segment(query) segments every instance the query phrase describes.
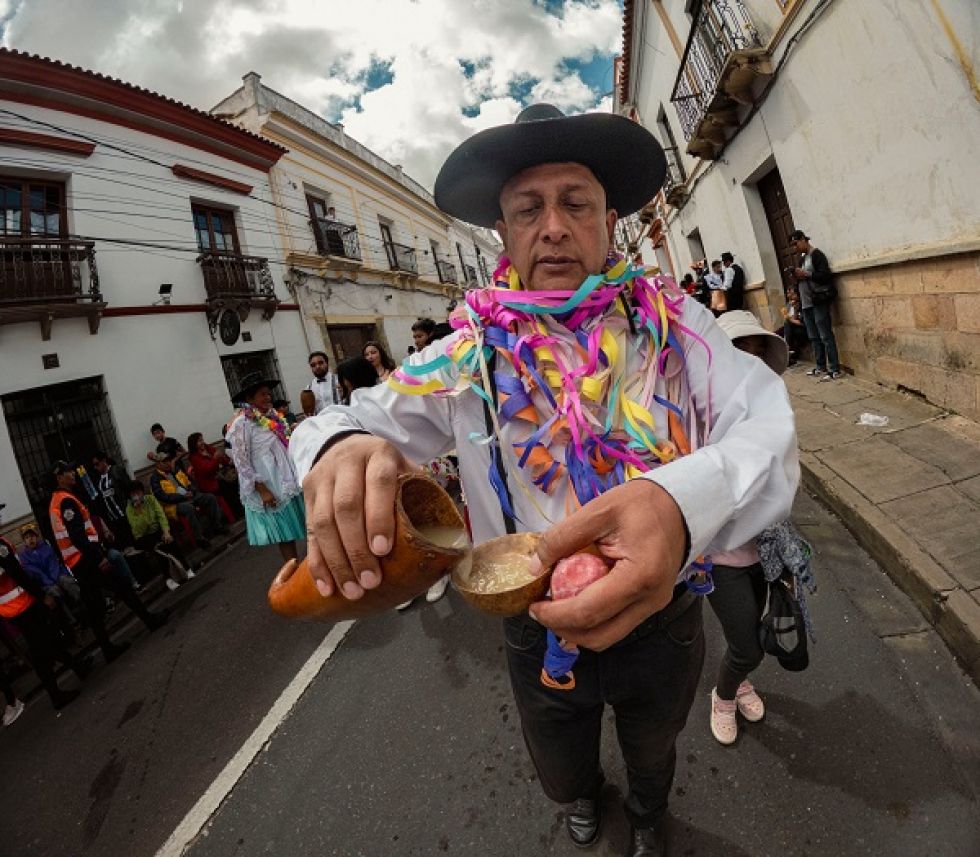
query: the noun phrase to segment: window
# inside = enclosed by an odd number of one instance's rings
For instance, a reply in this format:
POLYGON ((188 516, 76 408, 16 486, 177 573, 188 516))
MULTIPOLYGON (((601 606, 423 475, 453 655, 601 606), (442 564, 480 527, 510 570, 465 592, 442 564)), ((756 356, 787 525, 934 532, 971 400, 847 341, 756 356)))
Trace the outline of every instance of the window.
POLYGON ((314 221, 321 220, 336 220, 336 212, 334 206, 330 205, 329 199, 322 198, 309 194, 306 197, 311 217, 314 221))
POLYGON ((658 115, 657 124, 660 138, 663 143, 668 164, 668 171, 676 171, 676 176, 670 177, 676 182, 685 183, 687 178, 682 159, 679 153, 676 140, 674 136, 663 105, 661 105, 658 115))
MULTIPOLYGON (((266 379, 281 379, 281 373, 275 351, 270 349, 261 351, 222 356, 221 363, 230 395, 236 393, 241 389, 241 381, 246 375, 258 372, 266 379)), ((271 391, 274 398, 285 397, 286 393, 280 380, 271 391)))
POLYGON ((200 205, 193 205, 194 224, 198 247, 202 252, 225 253, 232 253, 236 254, 240 253, 233 212, 225 209, 212 208, 200 205))
POLYGON ((14 178, 0 177, 0 236, 28 236, 65 237, 67 233, 64 205, 65 191, 64 184, 14 178))

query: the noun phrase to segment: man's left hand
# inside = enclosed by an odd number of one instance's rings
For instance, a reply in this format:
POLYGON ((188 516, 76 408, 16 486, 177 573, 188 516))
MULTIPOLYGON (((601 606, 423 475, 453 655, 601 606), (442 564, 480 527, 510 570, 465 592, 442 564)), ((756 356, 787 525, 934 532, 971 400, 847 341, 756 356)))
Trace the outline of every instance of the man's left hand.
POLYGON ((678 573, 684 560, 687 540, 685 521, 673 498, 662 488, 650 480, 638 478, 608 491, 541 535, 537 554, 543 568, 551 568, 559 560, 593 545, 613 564, 610 573, 575 596, 561 601, 542 601, 531 605, 532 617, 553 631, 558 637, 595 651, 601 651, 621 640, 652 614, 664 608, 671 600, 678 573))

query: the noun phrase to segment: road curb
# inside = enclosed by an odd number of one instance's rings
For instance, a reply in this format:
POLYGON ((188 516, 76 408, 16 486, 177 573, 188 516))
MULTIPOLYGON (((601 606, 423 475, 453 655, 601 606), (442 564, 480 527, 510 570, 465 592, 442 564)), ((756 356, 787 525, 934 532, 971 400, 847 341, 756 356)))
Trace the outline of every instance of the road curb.
POLYGON ((944 569, 882 511, 812 453, 801 452, 800 461, 803 486, 838 517, 859 543, 876 561, 903 592, 909 596, 956 657, 975 683, 980 684, 980 607, 944 569))

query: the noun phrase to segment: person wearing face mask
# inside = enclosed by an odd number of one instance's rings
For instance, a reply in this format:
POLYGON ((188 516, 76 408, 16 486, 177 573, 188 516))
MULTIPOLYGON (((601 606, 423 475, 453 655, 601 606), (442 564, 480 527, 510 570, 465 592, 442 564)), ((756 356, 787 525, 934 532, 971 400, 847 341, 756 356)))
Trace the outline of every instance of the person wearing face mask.
POLYGON ((126 516, 134 537, 136 547, 151 556, 155 556, 162 560, 166 586, 172 591, 178 588, 180 583, 196 577, 192 567, 170 531, 169 521, 161 505, 152 494, 147 494, 143 482, 134 479, 129 488, 129 497, 126 507, 126 516))

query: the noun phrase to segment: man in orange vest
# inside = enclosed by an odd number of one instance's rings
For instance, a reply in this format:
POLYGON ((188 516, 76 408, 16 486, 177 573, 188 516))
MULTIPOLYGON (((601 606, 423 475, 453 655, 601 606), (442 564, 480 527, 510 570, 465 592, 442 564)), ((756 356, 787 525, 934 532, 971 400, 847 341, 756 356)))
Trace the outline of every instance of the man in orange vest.
POLYGON ((87 660, 77 660, 69 651, 50 622, 46 602, 52 596, 45 596, 43 589, 22 569, 13 545, 0 536, 0 616, 12 624, 20 633, 26 643, 30 659, 56 710, 60 710, 78 696, 78 690, 65 691, 59 687, 54 674, 54 663, 59 661, 72 670, 81 681, 90 671, 91 663, 87 660))
POLYGON ((56 544, 66 565, 78 581, 82 596, 93 632, 108 662, 114 661, 129 645, 125 643, 115 644, 110 641, 105 626, 102 588, 109 587, 139 617, 150 631, 154 631, 166 623, 167 613, 149 611, 135 592, 131 580, 120 575, 108 558, 87 508, 73 492, 76 481, 75 468, 63 461, 57 461, 51 471, 57 486, 52 495, 49 507, 50 521, 56 544))

